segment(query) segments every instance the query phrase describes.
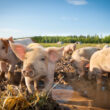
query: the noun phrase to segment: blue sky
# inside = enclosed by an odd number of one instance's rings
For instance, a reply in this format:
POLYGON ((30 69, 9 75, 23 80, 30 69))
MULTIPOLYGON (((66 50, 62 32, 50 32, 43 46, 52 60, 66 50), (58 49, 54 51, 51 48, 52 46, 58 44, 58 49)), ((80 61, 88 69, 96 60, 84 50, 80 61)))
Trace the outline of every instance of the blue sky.
POLYGON ((110 34, 110 0, 0 0, 0 37, 7 37, 11 36, 16 37, 22 37, 40 35, 89 35, 87 34, 93 35, 97 34, 102 36, 110 34))

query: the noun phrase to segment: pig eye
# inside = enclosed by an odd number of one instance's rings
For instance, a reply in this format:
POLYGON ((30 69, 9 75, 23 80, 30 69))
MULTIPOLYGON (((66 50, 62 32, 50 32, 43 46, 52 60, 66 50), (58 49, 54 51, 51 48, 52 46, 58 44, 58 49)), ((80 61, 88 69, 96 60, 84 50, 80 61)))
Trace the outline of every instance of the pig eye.
POLYGON ((3 49, 5 49, 4 45, 2 48, 3 49))
POLYGON ((45 61, 45 58, 41 58, 41 61, 45 61))

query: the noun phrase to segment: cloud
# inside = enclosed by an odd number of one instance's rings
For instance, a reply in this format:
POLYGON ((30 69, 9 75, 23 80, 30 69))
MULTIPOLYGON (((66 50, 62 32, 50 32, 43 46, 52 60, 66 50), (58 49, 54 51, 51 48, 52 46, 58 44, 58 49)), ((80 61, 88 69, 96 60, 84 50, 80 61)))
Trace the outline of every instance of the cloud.
POLYGON ((86 5, 88 3, 87 0, 67 0, 68 3, 75 5, 86 5))
POLYGON ((19 36, 23 35, 21 31, 22 30, 8 28, 0 28, 0 37, 2 37, 7 38, 11 36, 16 37, 21 37, 19 36))
POLYGON ((104 37, 110 35, 110 32, 106 33, 108 32, 100 32, 96 34, 100 36, 100 37, 104 37))
POLYGON ((8 28, 0 28, 0 32, 12 32, 16 33, 17 32, 22 32, 20 30, 8 28))

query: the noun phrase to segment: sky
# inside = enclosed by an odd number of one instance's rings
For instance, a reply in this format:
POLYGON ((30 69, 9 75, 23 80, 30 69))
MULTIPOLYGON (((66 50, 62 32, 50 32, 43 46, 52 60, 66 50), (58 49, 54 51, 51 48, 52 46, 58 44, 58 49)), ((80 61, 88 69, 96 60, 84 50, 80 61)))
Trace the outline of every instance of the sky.
POLYGON ((0 37, 8 37, 12 36, 17 38, 18 37, 25 37, 45 35, 65 35, 63 36, 70 35, 93 35, 97 34, 101 36, 109 35, 110 33, 110 0, 0 0, 0 37))

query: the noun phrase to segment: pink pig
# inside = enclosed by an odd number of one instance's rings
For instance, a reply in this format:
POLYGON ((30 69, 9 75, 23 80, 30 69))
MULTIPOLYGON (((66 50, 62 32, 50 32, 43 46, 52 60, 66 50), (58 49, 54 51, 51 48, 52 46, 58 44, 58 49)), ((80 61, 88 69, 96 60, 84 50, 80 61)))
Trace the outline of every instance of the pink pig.
POLYGON ((28 89, 29 93, 33 93, 36 89, 37 91, 37 82, 41 77, 45 77, 45 86, 43 90, 44 91, 46 92, 49 91, 52 86, 52 85, 54 81, 54 73, 55 65, 58 59, 61 58, 63 51, 64 48, 62 46, 61 48, 55 47, 51 47, 45 48, 40 45, 41 44, 33 43, 31 44, 26 47, 22 45, 18 44, 15 44, 10 42, 10 45, 13 51, 20 60, 23 61, 23 68, 22 72, 25 78, 25 82, 28 89), (33 84, 31 83, 32 81, 33 83, 33 84))
POLYGON ((11 77, 13 74, 15 67, 15 66, 19 61, 19 60, 13 52, 11 48, 10 49, 9 41, 13 42, 13 38, 11 36, 10 38, 7 38, 3 39, 5 38, 0 38, 0 70, 1 74, 0 75, 0 79, 2 79, 2 75, 4 78, 4 73, 8 71, 8 76, 7 77, 10 81, 11 79, 10 80, 11 77), (7 64, 9 64, 9 68, 7 68, 7 64), (10 77, 10 78, 8 77, 9 75, 10 77))
POLYGON ((99 83, 100 83, 102 78, 102 74, 105 72, 108 72, 109 74, 110 70, 110 60, 109 62, 110 58, 110 48, 105 48, 101 50, 94 53, 91 58, 90 61, 89 75, 89 79, 91 79, 93 75, 96 75, 97 81, 99 83))
POLYGON ((70 44, 64 47, 63 56, 65 56, 69 51, 73 51, 72 52, 76 50, 76 43, 72 44, 70 44))

